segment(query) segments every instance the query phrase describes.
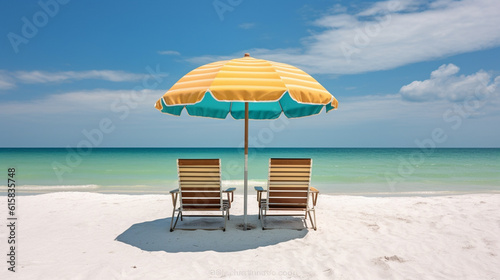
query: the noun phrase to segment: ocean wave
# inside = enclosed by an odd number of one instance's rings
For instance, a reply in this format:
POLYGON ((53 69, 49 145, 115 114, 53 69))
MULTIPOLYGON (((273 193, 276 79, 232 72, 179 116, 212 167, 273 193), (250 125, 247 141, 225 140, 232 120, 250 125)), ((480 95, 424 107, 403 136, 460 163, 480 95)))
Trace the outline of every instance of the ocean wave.
MULTIPOLYGON (((77 190, 96 190, 100 188, 100 186, 93 184, 89 184, 91 185, 22 185, 16 186, 16 191, 56 191, 77 190)), ((5 191, 7 190, 7 186, 0 186, 1 191, 5 191)))
POLYGON ((364 196, 435 196, 456 195, 460 195, 478 193, 500 193, 500 191, 496 190, 475 190, 477 191, 470 190, 458 191, 452 190, 454 191, 414 191, 392 192, 376 192, 378 191, 371 192, 329 192, 325 194, 331 195, 364 196))

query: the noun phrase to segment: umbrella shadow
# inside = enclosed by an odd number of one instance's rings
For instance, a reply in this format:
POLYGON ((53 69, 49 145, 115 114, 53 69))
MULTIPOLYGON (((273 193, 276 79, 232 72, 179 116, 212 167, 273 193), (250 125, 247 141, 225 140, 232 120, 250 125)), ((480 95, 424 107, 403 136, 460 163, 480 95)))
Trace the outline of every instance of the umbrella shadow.
POLYGON ((227 224, 226 231, 218 230, 178 230, 178 228, 184 228, 189 229, 196 225, 197 228, 208 227, 212 228, 222 225, 221 219, 206 218, 202 219, 196 218, 185 218, 177 227, 174 232, 169 232, 171 218, 158 219, 135 224, 116 237, 116 240, 148 252, 163 251, 172 253, 183 252, 202 252, 206 251, 227 252, 231 252, 240 251, 262 247, 275 245, 281 243, 303 238, 307 235, 308 231, 301 219, 297 218, 289 218, 281 222, 273 222, 271 223, 277 225, 276 229, 268 230, 262 230, 257 216, 248 216, 249 231, 242 231, 243 216, 235 216, 231 215, 231 220, 227 224))

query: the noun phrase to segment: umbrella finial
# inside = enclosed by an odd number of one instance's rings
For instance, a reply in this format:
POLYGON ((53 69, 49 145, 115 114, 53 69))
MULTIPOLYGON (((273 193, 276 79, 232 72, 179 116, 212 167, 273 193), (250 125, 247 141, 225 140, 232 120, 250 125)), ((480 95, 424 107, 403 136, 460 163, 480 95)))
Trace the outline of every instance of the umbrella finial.
POLYGON ((244 56, 245 57, 250 57, 250 54, 249 53, 245 53, 244 56))

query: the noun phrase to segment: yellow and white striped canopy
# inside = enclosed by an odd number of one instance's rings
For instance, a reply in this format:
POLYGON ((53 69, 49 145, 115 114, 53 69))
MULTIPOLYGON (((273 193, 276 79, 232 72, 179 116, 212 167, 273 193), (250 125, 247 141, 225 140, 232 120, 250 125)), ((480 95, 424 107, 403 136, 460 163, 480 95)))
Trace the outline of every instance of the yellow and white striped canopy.
POLYGON ((291 65, 253 58, 246 54, 243 58, 215 62, 204 65, 193 70, 184 76, 176 83, 156 102, 155 107, 162 112, 179 116, 184 108, 192 115, 219 118, 225 118, 229 112, 236 119, 244 119, 244 103, 249 102, 249 119, 274 119, 279 117, 283 111, 286 116, 291 118, 317 114, 325 107, 327 112, 338 107, 338 101, 326 89, 307 73, 291 65))

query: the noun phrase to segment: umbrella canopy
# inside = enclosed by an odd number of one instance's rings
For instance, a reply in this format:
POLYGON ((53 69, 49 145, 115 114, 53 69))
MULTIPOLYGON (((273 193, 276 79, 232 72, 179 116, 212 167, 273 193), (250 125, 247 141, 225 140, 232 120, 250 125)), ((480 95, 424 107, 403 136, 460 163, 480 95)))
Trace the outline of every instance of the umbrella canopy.
POLYGON ((246 54, 244 58, 215 62, 204 65, 193 70, 183 77, 166 92, 156 103, 155 107, 162 112, 179 116, 185 107, 188 115, 225 119, 229 113, 236 119, 245 119, 245 102, 249 102, 249 119, 277 119, 282 113, 289 118, 294 118, 318 114, 325 106, 327 112, 338 107, 338 102, 326 89, 307 73, 291 65, 253 58, 246 54))
POLYGON ((278 119, 282 113, 289 118, 295 118, 319 114, 324 107, 327 112, 338 108, 338 101, 326 89, 307 73, 291 65, 260 59, 251 58, 248 53, 243 58, 214 62, 198 67, 184 76, 175 84, 156 102, 155 107, 163 113, 179 116, 184 109, 192 116, 225 119, 229 113, 235 119, 245 119, 245 157, 244 180, 244 229, 247 225, 248 154, 248 119, 278 119))

